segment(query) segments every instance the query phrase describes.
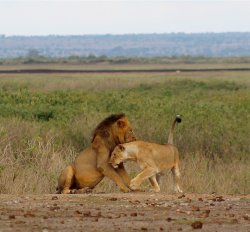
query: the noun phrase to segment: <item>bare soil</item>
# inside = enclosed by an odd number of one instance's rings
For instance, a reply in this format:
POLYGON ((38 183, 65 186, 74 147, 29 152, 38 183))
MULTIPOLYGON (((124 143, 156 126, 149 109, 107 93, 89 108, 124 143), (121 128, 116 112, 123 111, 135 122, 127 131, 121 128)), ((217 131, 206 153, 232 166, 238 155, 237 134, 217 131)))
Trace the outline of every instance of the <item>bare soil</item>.
POLYGON ((210 231, 250 231, 250 195, 241 195, 233 196, 229 195, 207 194, 199 194, 167 195, 163 193, 156 194, 152 193, 143 193, 139 192, 125 194, 121 193, 95 194, 57 195, 0 195, 0 232, 7 231, 40 231, 44 232, 55 231, 191 231, 195 230, 210 231))

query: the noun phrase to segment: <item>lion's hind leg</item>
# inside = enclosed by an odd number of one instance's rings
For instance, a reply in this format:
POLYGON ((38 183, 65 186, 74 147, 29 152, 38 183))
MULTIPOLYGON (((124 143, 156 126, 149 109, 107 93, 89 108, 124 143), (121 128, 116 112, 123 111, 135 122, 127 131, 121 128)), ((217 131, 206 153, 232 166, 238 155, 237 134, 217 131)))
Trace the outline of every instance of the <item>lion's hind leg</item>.
POLYGON ((175 192, 177 192, 182 193, 183 191, 181 190, 179 185, 180 181, 180 174, 179 167, 180 166, 176 165, 171 169, 173 175, 174 183, 174 188, 175 192))
POLYGON ((72 193, 71 189, 70 189, 73 183, 74 171, 72 166, 70 165, 64 169, 59 177, 57 191, 57 193, 67 194, 72 193))
POLYGON ((149 180, 151 184, 153 187, 153 191, 156 192, 160 192, 160 188, 157 180, 157 176, 155 175, 151 177, 150 176, 149 180))

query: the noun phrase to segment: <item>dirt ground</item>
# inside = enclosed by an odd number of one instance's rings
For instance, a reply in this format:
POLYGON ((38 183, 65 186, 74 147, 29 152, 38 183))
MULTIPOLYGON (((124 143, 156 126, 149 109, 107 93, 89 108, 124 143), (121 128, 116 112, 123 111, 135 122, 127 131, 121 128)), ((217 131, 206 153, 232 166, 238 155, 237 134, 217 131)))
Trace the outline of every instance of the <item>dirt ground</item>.
POLYGON ((235 196, 211 194, 210 195, 202 194, 168 195, 161 193, 156 194, 150 193, 130 193, 126 194, 120 193, 105 194, 48 195, 0 195, 0 232, 7 231, 39 231, 43 232, 56 231, 191 231, 195 230, 210 231, 250 231, 250 195, 239 195, 235 196))

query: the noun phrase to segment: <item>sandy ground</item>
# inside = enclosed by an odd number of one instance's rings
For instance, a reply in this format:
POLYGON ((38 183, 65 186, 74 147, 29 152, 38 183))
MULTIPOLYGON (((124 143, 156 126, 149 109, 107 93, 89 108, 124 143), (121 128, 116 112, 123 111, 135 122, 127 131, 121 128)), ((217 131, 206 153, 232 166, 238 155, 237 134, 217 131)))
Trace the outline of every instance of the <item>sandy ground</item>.
POLYGON ((250 231, 250 195, 239 195, 235 196, 211 194, 199 194, 167 195, 163 193, 131 193, 125 194, 121 193, 105 194, 50 195, 0 195, 0 232, 7 231, 39 231, 43 232, 56 231, 191 231, 195 230, 210 231, 240 231, 238 232, 250 231))

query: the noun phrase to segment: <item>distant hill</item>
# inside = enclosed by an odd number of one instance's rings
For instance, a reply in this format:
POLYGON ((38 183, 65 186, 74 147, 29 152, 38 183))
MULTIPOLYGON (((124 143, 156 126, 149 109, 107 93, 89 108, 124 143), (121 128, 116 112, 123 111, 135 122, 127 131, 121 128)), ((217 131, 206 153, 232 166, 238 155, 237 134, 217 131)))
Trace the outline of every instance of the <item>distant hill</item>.
POLYGON ((166 56, 170 57, 175 56, 193 56, 216 57, 241 56, 250 56, 250 32, 244 33, 195 33, 191 34, 181 33, 159 34, 139 34, 117 35, 92 35, 58 36, 54 35, 48 36, 8 36, 0 35, 0 58, 10 58, 26 56, 33 52, 38 55, 49 57, 87 56, 95 55, 96 56, 105 56, 112 57, 116 56, 133 57, 147 57, 166 56))

